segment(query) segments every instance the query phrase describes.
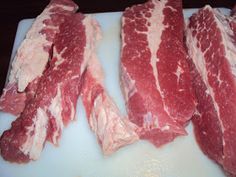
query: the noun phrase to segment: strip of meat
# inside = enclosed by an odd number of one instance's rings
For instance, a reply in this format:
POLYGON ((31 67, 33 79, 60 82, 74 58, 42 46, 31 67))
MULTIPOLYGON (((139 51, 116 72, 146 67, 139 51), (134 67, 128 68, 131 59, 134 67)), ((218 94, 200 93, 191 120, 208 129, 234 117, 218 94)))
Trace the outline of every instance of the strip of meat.
POLYGON ((84 15, 80 14, 76 14, 68 17, 66 19, 60 26, 60 33, 56 35, 53 51, 53 57, 48 68, 44 73, 40 80, 35 97, 27 104, 21 116, 14 121, 11 128, 3 133, 0 140, 0 144, 1 154, 4 159, 11 162, 24 163, 38 159, 43 148, 45 141, 48 140, 57 146, 63 127, 75 118, 75 109, 81 86, 81 77, 87 65, 87 62, 94 50, 94 45, 97 38, 98 28, 97 23, 89 17, 84 18, 84 15))
POLYGON ((90 126, 92 130, 96 135, 99 143, 105 155, 109 155, 117 150, 121 147, 134 142, 138 140, 139 138, 135 131, 136 127, 134 124, 129 121, 126 117, 122 116, 118 108, 112 99, 108 94, 105 89, 103 85, 103 81, 104 77, 101 65, 95 55, 89 62, 87 70, 85 74, 84 82, 82 88, 82 97, 83 103, 85 107, 88 120, 90 126))
POLYGON ((19 115, 23 111, 25 104, 28 100, 32 98, 36 91, 38 84, 39 80, 43 73, 50 58, 50 54, 52 49, 53 41, 56 35, 59 31, 59 25, 64 22, 65 17, 73 13, 77 10, 78 6, 70 0, 52 0, 49 4, 39 16, 37 17, 29 31, 27 33, 25 38, 21 44, 13 61, 8 83, 4 90, 3 89, 3 94, 0 99, 0 110, 11 113, 15 115, 19 115))
POLYGON ((186 60, 187 55, 183 46, 183 35, 184 27, 181 1, 167 0, 151 0, 146 3, 134 6, 125 10, 122 19, 122 42, 121 65, 121 82, 126 103, 127 110, 130 120, 137 125, 140 129, 138 133, 142 139, 147 139, 157 146, 157 147, 171 141, 177 136, 186 134, 184 126, 191 117, 195 109, 194 97, 191 86, 189 68, 186 60))
POLYGON ((204 153, 213 160, 222 165, 225 171, 233 176, 236 175, 236 84, 235 80, 236 74, 236 42, 235 34, 230 26, 229 17, 225 16, 218 11, 213 9, 209 6, 206 6, 190 17, 186 30, 186 43, 191 60, 189 60, 192 72, 193 83, 197 99, 197 112, 193 118, 194 130, 197 141, 204 153))

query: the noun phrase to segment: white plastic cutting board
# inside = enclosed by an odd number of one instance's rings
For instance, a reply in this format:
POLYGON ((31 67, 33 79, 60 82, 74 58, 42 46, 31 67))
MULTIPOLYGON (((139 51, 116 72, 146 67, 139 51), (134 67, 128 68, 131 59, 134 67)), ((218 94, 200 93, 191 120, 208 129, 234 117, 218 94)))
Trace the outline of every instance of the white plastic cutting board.
MULTIPOLYGON (((77 120, 73 122, 64 130, 61 138, 59 147, 55 147, 47 142, 39 160, 22 165, 14 164, 6 162, 0 156, 0 177, 223 177, 225 176, 221 169, 212 161, 207 158, 201 151, 195 141, 191 123, 187 128, 189 135, 184 137, 179 137, 173 142, 166 145, 161 148, 157 149, 153 145, 146 141, 140 141, 128 146, 124 147, 109 157, 104 157, 94 135, 89 128, 81 101, 79 99, 77 107, 77 120)), ((114 12, 112 13, 106 13, 92 14, 98 21, 101 26, 103 34, 103 38, 99 44, 98 49, 98 55, 104 69, 106 78, 105 83, 109 92, 125 115, 125 110, 124 101, 121 93, 119 83, 119 64, 120 42, 120 22, 121 12, 114 12)), ((32 23, 32 19, 21 20, 19 24, 15 40, 12 56, 14 56, 16 51, 26 32, 32 23)), ((14 117, 5 113, 0 113, 0 134, 5 130, 9 128, 14 117)), ((185 17, 190 16, 196 9, 183 10, 185 17)), ((227 9, 222 9, 226 14, 230 11, 227 9)))

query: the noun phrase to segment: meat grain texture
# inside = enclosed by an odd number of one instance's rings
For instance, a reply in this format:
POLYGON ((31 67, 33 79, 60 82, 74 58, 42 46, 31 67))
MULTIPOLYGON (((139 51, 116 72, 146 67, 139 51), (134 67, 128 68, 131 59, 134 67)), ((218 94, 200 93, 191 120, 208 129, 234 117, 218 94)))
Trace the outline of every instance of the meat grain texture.
POLYGON ((4 88, 2 96, 0 98, 0 110, 16 115, 20 115, 24 108, 26 103, 32 98, 33 98, 38 86, 41 77, 47 66, 48 61, 51 57, 52 47, 54 40, 55 36, 59 31, 59 25, 64 22, 65 18, 76 12, 78 7, 73 1, 69 0, 52 0, 49 4, 39 16, 35 20, 30 29, 27 33, 25 38, 18 49, 15 57, 12 63, 12 66, 10 71, 9 80, 5 88, 4 88))
POLYGON ((186 43, 190 57, 189 61, 193 80, 193 85, 197 100, 197 110, 193 118, 194 130, 197 141, 203 151, 206 155, 220 164, 227 173, 233 176, 236 176, 236 84, 235 80, 236 74, 236 40, 235 29, 232 24, 235 24, 235 17, 222 15, 220 11, 213 9, 209 6, 206 6, 191 16, 187 24, 186 33, 186 43))
POLYGON ((63 129, 70 121, 74 120, 76 110, 75 109, 78 97, 81 91, 82 75, 86 67, 90 54, 93 53, 93 47, 96 39, 97 27, 93 19, 80 14, 76 14, 67 17, 65 21, 60 25, 59 32, 54 39, 53 56, 48 67, 39 81, 38 87, 34 97, 26 106, 20 117, 19 117, 12 123, 12 127, 3 133, 0 140, 0 144, 1 154, 4 159, 12 162, 23 163, 38 159, 46 141, 47 140, 56 145, 57 145, 63 129))
POLYGON ((90 126, 96 135, 99 143, 101 146, 102 150, 105 155, 109 155, 111 154, 120 148, 124 146, 132 143, 138 140, 139 138, 135 131, 136 129, 136 125, 130 122, 126 117, 122 115, 112 98, 109 95, 104 86, 104 77, 102 67, 99 62, 95 54, 89 62, 87 70, 85 74, 82 92, 82 97, 83 103, 85 107, 88 120, 90 126))
POLYGON ((121 63, 121 83, 126 104, 129 120, 138 126, 138 133, 141 139, 146 139, 153 143, 157 147, 172 141, 178 136, 187 134, 185 130, 185 126, 192 116, 195 109, 194 96, 191 85, 189 68, 186 60, 187 56, 183 43, 184 20, 182 10, 182 2, 179 0, 151 0, 143 4, 135 5, 125 10, 122 19, 122 40, 121 63))

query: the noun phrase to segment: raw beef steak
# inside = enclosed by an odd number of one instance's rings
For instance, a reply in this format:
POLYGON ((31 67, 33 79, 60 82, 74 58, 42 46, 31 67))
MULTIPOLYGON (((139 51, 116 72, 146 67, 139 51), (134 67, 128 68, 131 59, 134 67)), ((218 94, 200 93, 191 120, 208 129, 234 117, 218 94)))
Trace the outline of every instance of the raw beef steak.
POLYGON ((125 10, 122 19, 122 42, 121 65, 121 82, 126 103, 129 119, 139 127, 138 133, 141 139, 146 139, 152 142, 157 147, 171 141, 177 136, 186 134, 184 127, 192 116, 195 109, 194 97, 191 86, 190 78, 190 74, 187 62, 187 55, 183 46, 183 40, 184 24, 182 10, 182 4, 180 0, 151 0, 146 3, 134 6, 125 10))
POLYGON ((0 99, 0 110, 11 113, 15 115, 19 115, 23 110, 26 102, 31 99, 34 95, 38 85, 39 80, 43 73, 49 60, 53 42, 55 36, 59 31, 59 25, 64 21, 65 17, 73 13, 77 10, 78 6, 70 0, 51 0, 50 4, 46 7, 42 13, 37 17, 29 31, 27 33, 25 38, 21 44, 13 61, 8 83, 4 90, 2 95, 0 99))
POLYGON ((82 97, 83 103, 85 107, 88 120, 90 126, 92 130, 96 135, 99 143, 105 155, 109 155, 117 150, 121 147, 134 142, 138 140, 138 136, 135 131, 136 127, 135 124, 131 123, 128 119, 121 114, 118 108, 115 103, 112 99, 108 94, 103 85, 104 76, 103 73, 102 68, 98 60, 95 55, 89 62, 87 70, 84 77, 84 82, 82 88, 82 97))
POLYGON ((88 60, 93 52, 95 42, 97 38, 97 33, 98 27, 97 23, 89 17, 85 17, 81 14, 75 14, 67 17, 64 22, 60 25, 59 30, 61 32, 56 35, 53 49, 53 56, 48 67, 41 78, 39 82, 35 97, 28 102, 22 114, 12 123, 12 127, 3 133, 0 140, 0 144, 1 154, 4 159, 12 162, 23 163, 38 159, 43 148, 45 141, 48 140, 54 144, 58 144, 58 140, 61 134, 63 127, 73 120, 75 115, 75 109, 78 97, 81 89, 81 77, 87 65, 88 60))
POLYGON ((210 6, 206 6, 191 16, 188 22, 186 30, 186 44, 191 58, 189 61, 193 80, 193 84, 197 100, 197 111, 193 118, 194 130, 197 141, 204 153, 213 160, 222 165, 225 171, 233 176, 236 175, 236 84, 235 80, 236 74, 236 41, 235 34, 230 26, 231 17, 224 16, 217 10, 212 9, 210 6))

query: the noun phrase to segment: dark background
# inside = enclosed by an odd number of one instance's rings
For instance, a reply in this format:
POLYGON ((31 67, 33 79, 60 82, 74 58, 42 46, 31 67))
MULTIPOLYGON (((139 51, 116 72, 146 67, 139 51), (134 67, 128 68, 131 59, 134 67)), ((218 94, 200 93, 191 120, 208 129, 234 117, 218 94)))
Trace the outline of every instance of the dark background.
MULTIPOLYGON (((26 18, 33 18, 40 14, 44 8, 49 2, 49 0, 5 0, 1 2, 0 9, 1 26, 0 27, 0 95, 4 85, 9 63, 14 40, 17 27, 19 21, 26 18)), ((121 11, 125 9, 125 8, 134 4, 145 2, 145 0, 101 0, 97 1, 93 0, 73 0, 78 4, 80 8, 80 12, 87 13, 115 11, 121 11)), ((214 7, 221 7, 232 8, 236 0, 183 0, 183 8, 196 8, 203 7, 206 3, 214 7)))

